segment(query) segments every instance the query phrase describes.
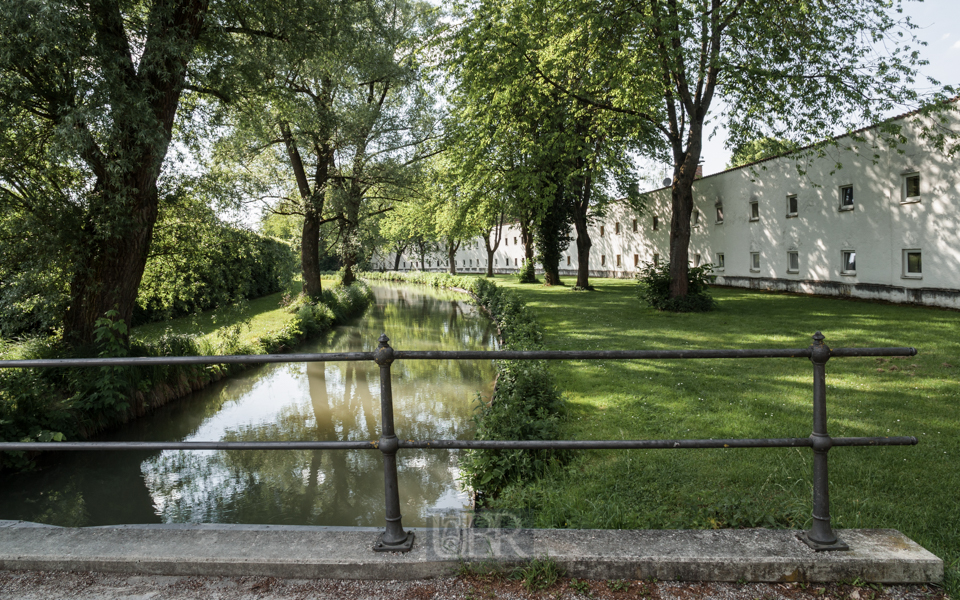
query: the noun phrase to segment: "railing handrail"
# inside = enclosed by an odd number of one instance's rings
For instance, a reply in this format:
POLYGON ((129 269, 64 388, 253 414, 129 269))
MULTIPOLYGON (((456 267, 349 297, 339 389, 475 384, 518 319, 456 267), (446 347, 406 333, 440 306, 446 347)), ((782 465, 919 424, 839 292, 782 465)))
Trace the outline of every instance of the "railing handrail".
MULTIPOLYGON (((581 360, 604 359, 627 360, 775 358, 811 358, 811 347, 792 349, 731 349, 564 351, 553 350, 531 351, 498 350, 458 351, 393 351, 394 360, 458 360, 463 359, 488 360, 581 360)), ((157 357, 115 357, 60 359, 30 359, 0 360, 0 368, 54 368, 234 364, 265 364, 269 363, 370 361, 375 359, 375 352, 351 352, 347 353, 315 353, 203 356, 157 357)), ((914 356, 918 352, 913 347, 859 348, 830 348, 830 357, 861 357, 914 356)))
POLYGON ((408 551, 412 548, 414 533, 402 530, 395 453, 400 449, 667 449, 809 447, 814 450, 814 507, 812 528, 802 534, 801 539, 816 550, 843 550, 847 548, 830 527, 827 453, 833 446, 873 446, 914 445, 919 442, 914 436, 830 438, 826 430, 826 403, 825 364, 832 357, 915 356, 918 350, 910 347, 866 348, 828 348, 818 330, 810 347, 795 349, 754 349, 531 351, 498 350, 488 351, 398 351, 390 347, 386 334, 380 336, 377 351, 367 352, 165 357, 122 357, 100 358, 0 360, 0 368, 48 368, 223 364, 251 364, 312 362, 375 361, 380 367, 382 430, 378 441, 160 442, 0 442, 0 451, 199 450, 378 450, 384 455, 386 530, 375 545, 374 550, 408 551), (809 358, 814 365, 813 433, 807 438, 629 440, 427 440, 399 439, 394 432, 390 366, 396 360, 587 360, 737 359, 742 358, 809 358))

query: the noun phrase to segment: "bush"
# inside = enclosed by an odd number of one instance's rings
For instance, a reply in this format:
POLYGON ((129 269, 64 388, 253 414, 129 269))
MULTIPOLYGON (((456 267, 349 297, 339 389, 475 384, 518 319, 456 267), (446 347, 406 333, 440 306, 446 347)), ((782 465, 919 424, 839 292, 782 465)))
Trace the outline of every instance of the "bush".
POLYGON ((683 297, 670 298, 670 287, 671 279, 668 265, 656 266, 647 262, 637 275, 637 295, 640 301, 660 311, 681 312, 707 312, 716 308, 716 303, 708 291, 709 276, 713 266, 709 264, 699 267, 688 268, 688 295, 683 297))
POLYGON ((286 242, 225 224, 201 207, 196 207, 199 215, 180 224, 164 226, 160 224, 152 242, 152 253, 146 264, 133 315, 133 325, 179 317, 229 305, 245 299, 257 298, 281 291, 289 286, 298 264, 297 255, 292 246, 286 242))
POLYGON ((537 283, 535 265, 535 259, 525 259, 519 271, 518 271, 516 275, 518 282, 522 284, 533 283, 537 283))

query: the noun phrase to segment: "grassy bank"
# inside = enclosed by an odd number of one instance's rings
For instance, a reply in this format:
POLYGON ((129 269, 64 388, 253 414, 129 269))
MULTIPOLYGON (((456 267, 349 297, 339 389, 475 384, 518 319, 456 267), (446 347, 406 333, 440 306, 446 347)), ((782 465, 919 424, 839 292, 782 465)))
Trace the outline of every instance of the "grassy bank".
MULTIPOLYGON (((70 369, 0 369, 0 440, 33 441, 52 441, 81 439, 147 413, 155 408, 216 381, 244 367, 240 365, 177 366, 70 369)), ((372 294, 364 284, 347 288, 328 286, 320 302, 310 303, 301 297, 285 298, 278 294, 254 300, 239 308, 220 309, 196 316, 147 325, 133 330, 129 349, 119 345, 111 331, 123 333, 123 324, 106 318, 99 325, 103 342, 98 347, 81 350, 69 348, 56 338, 39 338, 0 348, 4 359, 67 358, 86 356, 168 356, 278 353, 291 349, 306 339, 363 313, 372 300, 372 294)), ((0 465, 28 466, 29 462, 23 453, 0 453, 0 465)))
MULTIPOLYGON (((833 359, 827 364, 829 432, 836 436, 916 435, 921 442, 916 447, 838 448, 829 453, 833 525, 840 528, 897 528, 946 560, 953 597, 957 597, 957 569, 960 558, 960 469, 956 467, 960 451, 960 313, 945 310, 714 288, 720 310, 703 314, 663 314, 638 304, 632 281, 595 279, 596 293, 518 284, 510 278, 498 278, 498 283, 518 294, 542 324, 546 349, 792 348, 809 346, 812 333, 821 329, 829 346, 915 346, 920 354, 907 360, 833 359)), ((495 507, 521 515, 526 525, 556 528, 697 528, 763 526, 804 528, 810 525, 812 452, 805 449, 730 449, 726 450, 593 451, 580 453, 569 465, 535 481, 508 487, 495 502, 495 507)), ((576 439, 625 439, 807 436, 811 431, 812 365, 805 359, 634 361, 581 361, 549 364, 569 406, 560 437, 576 439)))

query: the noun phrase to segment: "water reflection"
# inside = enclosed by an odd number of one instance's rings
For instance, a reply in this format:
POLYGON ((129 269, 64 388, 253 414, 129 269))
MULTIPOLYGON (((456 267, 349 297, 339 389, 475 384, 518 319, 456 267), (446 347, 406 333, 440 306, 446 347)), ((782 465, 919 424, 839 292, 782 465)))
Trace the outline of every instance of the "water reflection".
MULTIPOLYGON (((41 472, 6 477, 0 495, 0 518, 30 520, 65 525, 165 522, 276 523, 314 525, 383 526, 382 460, 378 451, 167 451, 159 453, 95 453, 65 456, 41 472)), ((379 437, 379 368, 371 362, 269 365, 212 386, 112 435, 107 439, 143 440, 180 439, 188 441, 367 440, 379 437)), ((376 303, 361 320, 305 347, 303 351, 371 351, 380 333, 386 331, 394 348, 410 350, 494 348, 495 340, 490 323, 456 295, 409 287, 376 285, 376 303)), ((468 437, 474 397, 478 391, 489 396, 494 370, 488 361, 397 361, 392 367, 396 428, 399 436, 419 439, 468 437)), ((406 450, 399 453, 399 479, 404 525, 430 526, 436 513, 460 513, 468 504, 468 498, 458 486, 455 450, 406 450)))

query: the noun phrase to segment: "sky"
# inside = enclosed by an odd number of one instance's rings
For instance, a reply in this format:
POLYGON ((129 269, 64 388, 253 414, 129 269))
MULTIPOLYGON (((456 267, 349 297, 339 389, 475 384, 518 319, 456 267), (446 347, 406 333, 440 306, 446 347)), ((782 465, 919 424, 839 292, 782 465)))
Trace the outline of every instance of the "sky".
MULTIPOLYGON (((923 2, 909 1, 903 2, 904 14, 920 27, 914 33, 918 39, 927 43, 926 47, 919 48, 922 57, 930 63, 919 72, 923 76, 930 76, 944 84, 960 85, 960 0, 927 0, 923 2)), ((712 139, 705 139, 702 156, 705 175, 723 171, 732 153, 725 146, 727 137, 724 129, 718 129, 712 139)), ((918 84, 927 82, 925 78, 919 77, 918 84)), ((928 85, 920 88, 927 89, 928 85)))

